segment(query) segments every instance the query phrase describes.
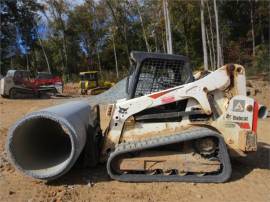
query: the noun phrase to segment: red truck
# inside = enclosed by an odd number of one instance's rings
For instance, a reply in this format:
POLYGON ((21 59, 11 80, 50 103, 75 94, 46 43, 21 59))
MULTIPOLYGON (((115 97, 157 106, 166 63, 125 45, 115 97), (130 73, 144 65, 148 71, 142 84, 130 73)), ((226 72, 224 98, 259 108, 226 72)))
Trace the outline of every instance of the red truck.
POLYGON ((1 79, 0 86, 0 92, 1 96, 6 97, 13 98, 20 98, 25 97, 29 95, 35 95, 39 96, 43 94, 50 93, 54 94, 61 93, 62 93, 63 87, 63 83, 61 78, 57 76, 54 76, 49 73, 43 72, 38 72, 37 77, 35 78, 31 78, 30 76, 30 72, 25 70, 9 70, 4 78, 1 79))
POLYGON ((36 80, 35 78, 36 85, 41 86, 48 86, 46 87, 50 86, 55 87, 58 92, 61 93, 62 93, 63 89, 63 82, 61 78, 62 77, 56 76, 55 76, 47 72, 38 72, 37 75, 36 80))

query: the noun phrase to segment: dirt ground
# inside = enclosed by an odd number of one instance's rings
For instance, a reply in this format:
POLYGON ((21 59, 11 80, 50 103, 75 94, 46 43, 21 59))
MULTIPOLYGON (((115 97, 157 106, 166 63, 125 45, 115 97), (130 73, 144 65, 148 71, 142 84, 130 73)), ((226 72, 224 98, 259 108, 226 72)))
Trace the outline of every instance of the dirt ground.
MULTIPOLYGON (((236 159, 232 160, 233 171, 232 176, 229 182, 221 184, 174 183, 126 183, 111 180, 106 173, 105 166, 101 165, 94 169, 83 169, 74 168, 67 174, 60 179, 53 182, 45 182, 32 179, 23 175, 15 170, 6 160, 4 149, 8 128, 17 120, 27 113, 49 106, 62 102, 62 99, 46 99, 40 100, 36 99, 30 100, 11 100, 0 98, 0 201, 25 201, 29 202, 40 201, 118 201, 209 201, 213 202, 220 201, 237 201, 241 202, 248 201, 270 201, 270 118, 259 121, 258 132, 259 149, 257 153, 254 153, 243 159, 236 159)), ((251 81, 248 85, 252 86, 251 95, 270 108, 270 84, 262 81, 251 81)))

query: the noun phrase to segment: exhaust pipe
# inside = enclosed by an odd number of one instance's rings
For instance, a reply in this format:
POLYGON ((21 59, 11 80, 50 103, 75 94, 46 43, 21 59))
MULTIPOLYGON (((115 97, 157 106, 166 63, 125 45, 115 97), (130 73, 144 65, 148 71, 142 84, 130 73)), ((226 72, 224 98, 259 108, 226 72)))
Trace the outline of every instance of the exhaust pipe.
POLYGON ((52 180, 57 178, 68 172, 80 155, 85 145, 87 137, 87 130, 89 122, 91 108, 87 102, 77 101, 51 107, 29 114, 14 124, 8 133, 8 138, 6 146, 8 156, 12 164, 19 170, 29 176, 40 179, 48 180, 52 180))

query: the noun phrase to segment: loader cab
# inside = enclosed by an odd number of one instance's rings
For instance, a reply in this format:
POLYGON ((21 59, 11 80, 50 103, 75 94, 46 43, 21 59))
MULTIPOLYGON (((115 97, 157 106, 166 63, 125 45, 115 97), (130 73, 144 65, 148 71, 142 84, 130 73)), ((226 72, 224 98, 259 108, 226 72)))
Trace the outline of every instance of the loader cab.
POLYGON ((15 72, 14 70, 13 80, 16 86, 17 85, 21 85, 25 83, 23 82, 29 82, 30 80, 30 71, 24 70, 16 70, 15 72))
POLYGON ((30 71, 26 70, 8 70, 8 71, 5 77, 1 79, 0 86, 0 92, 1 96, 7 97, 10 96, 10 95, 12 91, 14 95, 15 90, 12 89, 25 88, 27 88, 32 86, 31 79, 30 75, 31 77, 30 71))
POLYGON ((11 85, 21 85, 25 83, 26 82, 30 82, 31 77, 30 76, 30 71, 26 70, 9 70, 4 78, 6 82, 7 83, 11 85))
POLYGON ((188 83, 194 81, 188 58, 184 56, 180 55, 167 54, 161 53, 157 53, 139 52, 135 51, 131 53, 131 66, 127 82, 126 88, 127 98, 130 99, 170 88, 188 83))
POLYGON ((98 79, 99 81, 98 75, 98 71, 88 71, 86 72, 80 72, 80 85, 79 83, 81 90, 81 94, 87 94, 87 92, 90 88, 91 89, 95 88, 99 86, 99 84, 98 79))

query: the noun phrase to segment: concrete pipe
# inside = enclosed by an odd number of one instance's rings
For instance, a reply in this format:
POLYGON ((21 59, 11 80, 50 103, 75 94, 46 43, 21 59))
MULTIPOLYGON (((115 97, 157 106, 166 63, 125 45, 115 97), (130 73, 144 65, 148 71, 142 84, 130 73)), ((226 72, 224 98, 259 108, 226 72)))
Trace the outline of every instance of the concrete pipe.
POLYGON ((9 159, 15 167, 27 175, 36 178, 50 180, 58 178, 70 170, 80 155, 85 145, 87 136, 87 131, 90 115, 90 106, 86 102, 77 101, 51 107, 32 113, 26 116, 13 125, 13 127, 9 130, 7 143, 6 147, 9 159))

